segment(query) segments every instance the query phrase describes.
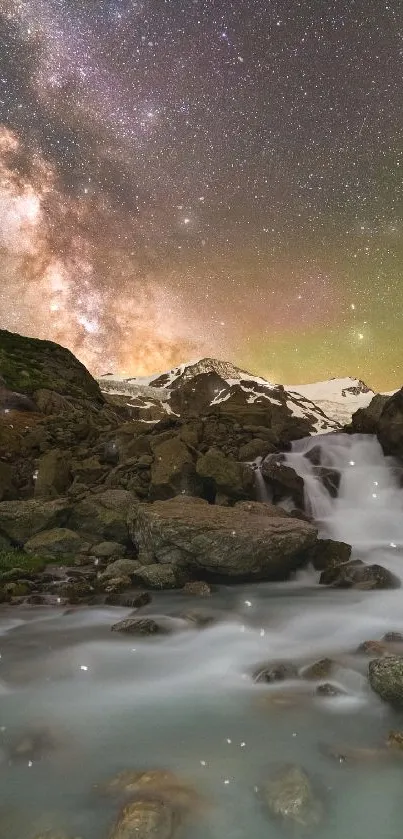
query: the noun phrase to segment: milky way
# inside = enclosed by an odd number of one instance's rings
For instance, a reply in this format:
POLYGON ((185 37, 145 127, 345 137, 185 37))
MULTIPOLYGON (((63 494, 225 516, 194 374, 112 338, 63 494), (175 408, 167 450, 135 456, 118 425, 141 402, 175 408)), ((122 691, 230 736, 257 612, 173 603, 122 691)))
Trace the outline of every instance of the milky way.
POLYGON ((403 7, 399 0, 192 0, 0 0, 0 326, 60 342, 70 347, 94 372, 149 373, 167 368, 180 361, 206 354, 221 356, 276 380, 299 382, 344 374, 359 375, 376 388, 392 388, 402 381, 403 239, 403 7))

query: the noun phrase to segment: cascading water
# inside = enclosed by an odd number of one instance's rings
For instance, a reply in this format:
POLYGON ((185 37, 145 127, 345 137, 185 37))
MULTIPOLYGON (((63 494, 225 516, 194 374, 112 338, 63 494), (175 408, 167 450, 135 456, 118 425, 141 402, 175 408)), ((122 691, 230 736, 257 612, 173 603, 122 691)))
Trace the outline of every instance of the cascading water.
POLYGON ((386 565, 402 578, 403 574, 403 492, 400 486, 400 468, 395 460, 384 456, 380 445, 376 438, 369 435, 357 435, 335 434, 301 440, 294 443, 292 451, 286 455, 286 461, 304 480, 306 508, 313 516, 318 525, 321 536, 344 541, 352 545, 355 553, 362 559, 386 565), (332 470, 341 477, 337 495, 334 499, 323 484, 320 470, 332 470), (320 458, 320 466, 314 466, 311 458, 314 448, 315 461, 320 458))

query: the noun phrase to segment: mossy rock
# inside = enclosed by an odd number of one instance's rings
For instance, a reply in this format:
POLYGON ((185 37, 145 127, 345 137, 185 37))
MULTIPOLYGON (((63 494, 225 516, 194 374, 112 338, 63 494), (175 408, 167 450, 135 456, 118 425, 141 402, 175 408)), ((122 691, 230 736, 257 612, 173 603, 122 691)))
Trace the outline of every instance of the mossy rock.
POLYGON ((104 402, 99 386, 81 362, 67 349, 55 343, 12 333, 5 330, 0 330, 0 374, 7 388, 17 392, 32 395, 38 390, 45 389, 70 397, 95 399, 100 403, 104 402))
POLYGON ((16 549, 9 550, 0 550, 0 581, 10 581, 26 577, 27 572, 34 573, 39 573, 46 567, 46 559, 35 555, 28 555, 21 551, 16 549))

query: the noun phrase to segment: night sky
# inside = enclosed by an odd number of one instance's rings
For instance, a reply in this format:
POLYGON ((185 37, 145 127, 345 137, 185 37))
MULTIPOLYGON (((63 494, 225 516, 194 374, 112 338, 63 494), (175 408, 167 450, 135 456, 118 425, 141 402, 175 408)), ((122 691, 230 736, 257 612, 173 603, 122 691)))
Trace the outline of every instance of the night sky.
POLYGON ((148 374, 206 354, 224 358, 276 381, 299 383, 340 375, 359 376, 376 389, 390 389, 403 383, 403 2, 399 0, 105 0, 0 0, 0 326, 67 344, 94 373, 148 374))

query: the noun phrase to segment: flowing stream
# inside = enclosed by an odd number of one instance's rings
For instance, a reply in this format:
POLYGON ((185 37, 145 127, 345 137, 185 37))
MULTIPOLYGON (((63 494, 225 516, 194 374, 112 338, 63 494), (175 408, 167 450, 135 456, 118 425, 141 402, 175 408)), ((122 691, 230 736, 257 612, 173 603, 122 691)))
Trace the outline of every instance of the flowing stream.
MULTIPOLYGON (((392 630, 403 632, 403 589, 384 592, 338 591, 319 587, 315 573, 306 571, 290 583, 219 587, 210 600, 185 597, 180 591, 156 594, 152 603, 138 614, 180 615, 193 608, 213 610, 221 621, 205 630, 184 629, 163 638, 141 639, 110 633, 110 625, 129 612, 118 608, 53 610, 3 608, 0 615, 0 769, 2 784, 0 836, 9 839, 33 839, 49 827, 83 839, 107 839, 119 804, 102 795, 96 787, 122 769, 171 768, 201 791, 207 803, 182 834, 184 839, 259 839, 287 837, 286 827, 270 819, 256 791, 278 762, 300 763, 310 775, 324 803, 327 817, 314 834, 322 839, 400 839, 403 816, 403 760, 341 763, 329 756, 329 748, 381 746, 390 728, 403 728, 403 721, 371 692, 366 678, 368 659, 355 653, 358 644, 392 630), (251 673, 262 661, 292 661, 301 667, 326 655, 334 657, 338 665, 332 680, 345 689, 345 695, 334 698, 315 697, 315 684, 303 681, 266 685, 253 684, 251 673), (13 746, 35 727, 48 726, 56 741, 54 750, 45 755, 16 756, 13 746), (293 700, 290 705, 276 702, 285 691, 293 700)), ((307 502, 319 520, 321 534, 351 542, 358 557, 382 563, 402 577, 403 520, 399 470, 393 461, 385 459, 375 439, 331 435, 298 442, 286 459, 305 479, 307 502), (322 446, 322 463, 341 472, 339 497, 332 500, 317 479, 305 454, 315 445, 322 446)))

